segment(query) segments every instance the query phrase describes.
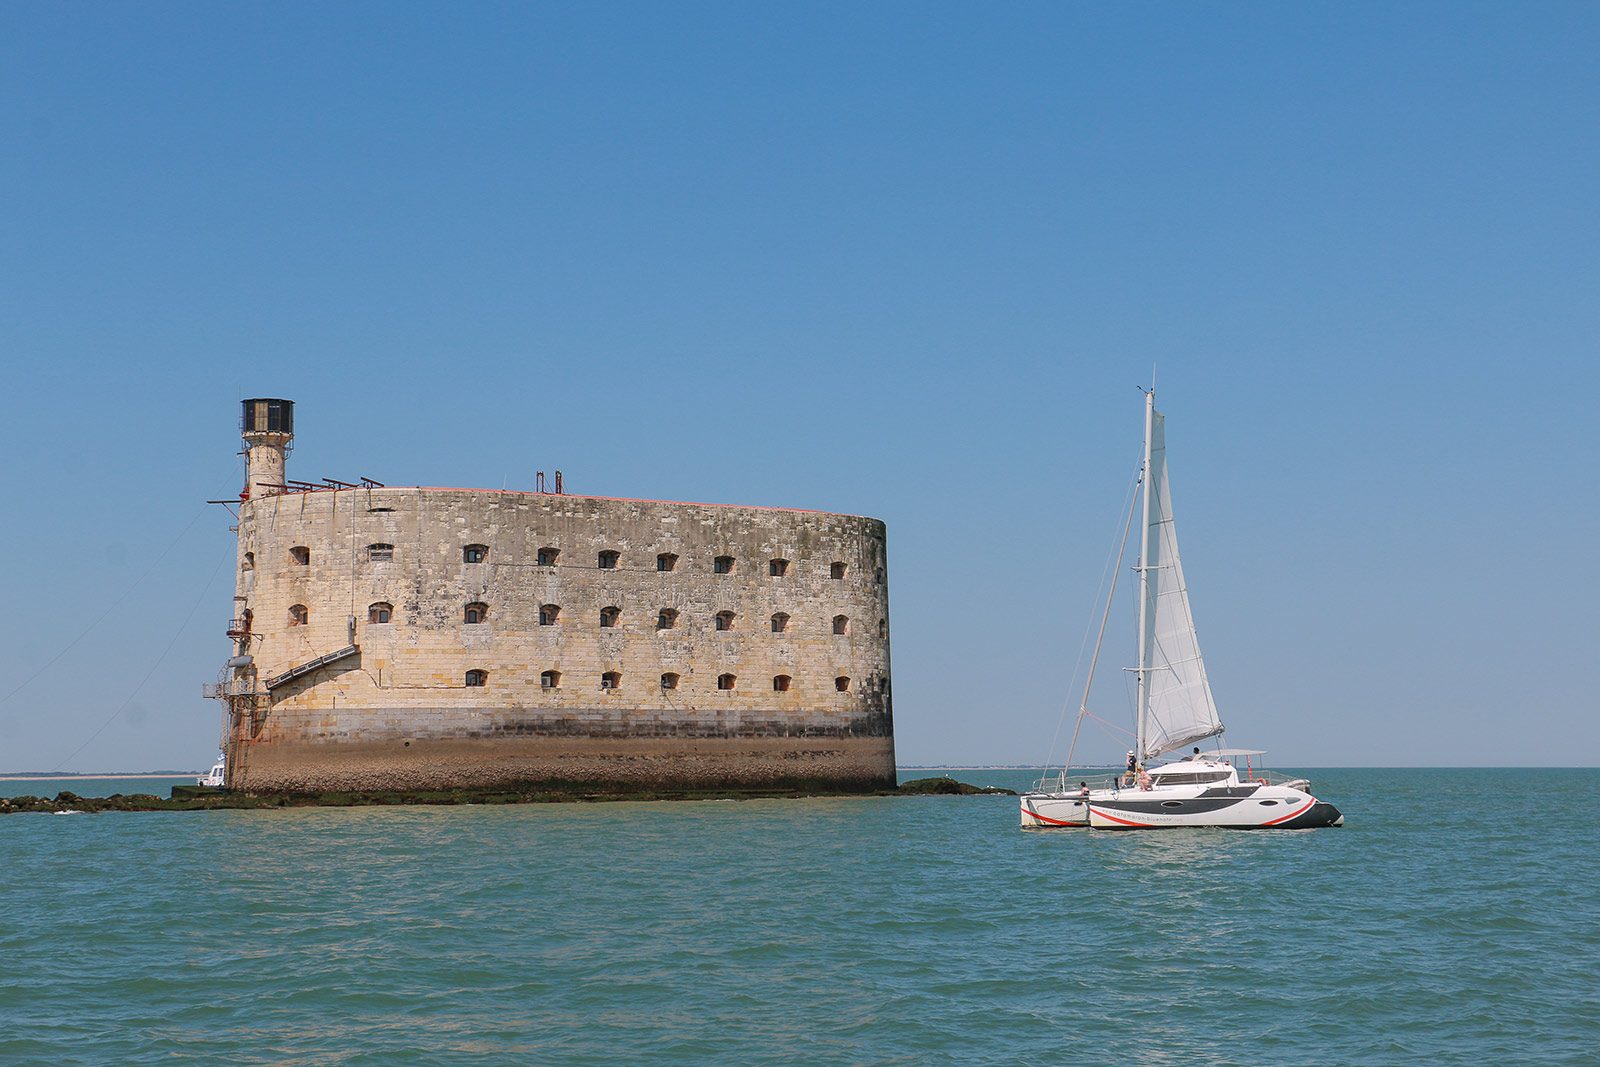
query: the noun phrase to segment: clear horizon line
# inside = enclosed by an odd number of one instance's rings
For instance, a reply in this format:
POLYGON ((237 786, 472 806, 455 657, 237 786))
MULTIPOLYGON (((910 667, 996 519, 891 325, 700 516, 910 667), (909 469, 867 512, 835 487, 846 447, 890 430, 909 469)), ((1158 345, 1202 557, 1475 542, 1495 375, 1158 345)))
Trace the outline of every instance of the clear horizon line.
MULTIPOLYGON (((1314 764, 1290 762, 1273 766, 1317 770, 1368 769, 1375 770, 1483 769, 1487 770, 1600 769, 1600 764, 1561 764, 1547 763, 1509 764, 1487 763, 1437 764, 1314 764)), ((84 778, 156 778, 185 777, 206 773, 201 769, 165 771, 0 771, 0 781, 84 778)), ((1057 771, 1060 765, 1013 764, 911 763, 896 765, 896 771, 917 770, 1057 771)), ((1116 770, 1120 764, 1090 765, 1086 764, 1072 769, 1087 770, 1116 770)))

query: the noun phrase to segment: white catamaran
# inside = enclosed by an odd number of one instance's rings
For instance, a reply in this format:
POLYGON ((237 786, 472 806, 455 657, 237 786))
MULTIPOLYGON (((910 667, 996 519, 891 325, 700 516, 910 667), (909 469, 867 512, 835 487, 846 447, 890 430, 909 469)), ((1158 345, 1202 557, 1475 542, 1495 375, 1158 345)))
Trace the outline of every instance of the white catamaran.
MULTIPOLYGON (((1019 798, 1022 827, 1090 827, 1110 829, 1196 827, 1299 829, 1343 825, 1343 816, 1335 807, 1310 795, 1308 782, 1253 770, 1250 761, 1259 750, 1219 749, 1203 755, 1198 747, 1181 759, 1147 768, 1147 763, 1223 732, 1198 644, 1179 555, 1167 471, 1163 416, 1154 408, 1154 389, 1146 393, 1144 462, 1141 475, 1143 520, 1138 574, 1140 590, 1137 681, 1135 749, 1128 753, 1127 772, 1093 788, 1086 780, 1069 789, 1071 754, 1053 788, 1026 793, 1019 798), (1241 775, 1234 761, 1243 756, 1247 771, 1241 775)), ((1108 597, 1077 721, 1081 728, 1110 609, 1108 597)))

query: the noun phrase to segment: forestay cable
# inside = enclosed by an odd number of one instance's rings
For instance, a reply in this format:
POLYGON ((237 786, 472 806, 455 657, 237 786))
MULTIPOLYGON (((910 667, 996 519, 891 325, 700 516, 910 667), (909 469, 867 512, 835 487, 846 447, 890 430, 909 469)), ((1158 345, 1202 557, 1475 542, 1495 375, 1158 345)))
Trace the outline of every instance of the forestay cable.
MULTIPOLYGON (((1090 635, 1094 628, 1092 612, 1086 625, 1067 688, 1068 693, 1074 690, 1079 677, 1085 651, 1088 647, 1090 635)), ((1108 577, 1114 589, 1117 569, 1120 565, 1120 552, 1115 562, 1109 552, 1096 588, 1094 603, 1099 603, 1101 594, 1106 588, 1108 577)), ((1069 704, 1064 704, 1058 717, 1042 770, 1053 766, 1055 761, 1054 753, 1069 704)), ((1137 473, 1130 490, 1135 500, 1139 481, 1137 473)))
POLYGON ((1072 739, 1063 769, 1063 774, 1070 769, 1083 718, 1089 714, 1087 704, 1110 615, 1116 587, 1120 572, 1133 519, 1139 485, 1145 473, 1142 467, 1134 481, 1132 497, 1118 549, 1111 582, 1086 680, 1072 739))

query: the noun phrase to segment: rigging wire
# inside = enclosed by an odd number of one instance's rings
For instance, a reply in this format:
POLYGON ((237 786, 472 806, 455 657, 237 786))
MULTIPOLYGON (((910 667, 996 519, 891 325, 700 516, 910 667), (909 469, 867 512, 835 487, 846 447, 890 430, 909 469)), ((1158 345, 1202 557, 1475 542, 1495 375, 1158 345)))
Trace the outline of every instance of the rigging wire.
POLYGON ((208 594, 218 574, 233 555, 231 549, 228 554, 221 557, 204 584, 202 589, 169 642, 136 686, 122 702, 67 758, 57 765, 64 769, 117 718, 128 708, 152 677, 179 640, 208 594))
POLYGON ((1142 463, 1133 484, 1132 498, 1129 502, 1127 517, 1117 551, 1116 564, 1096 640, 1094 651, 1080 704, 1079 716, 1075 725, 1072 739, 1062 773, 1064 777, 1071 764, 1084 716, 1089 714, 1087 704, 1111 611, 1115 590, 1133 521, 1138 488, 1144 479, 1145 472, 1142 463))
POLYGON ((1105 719, 1090 712, 1084 711, 1084 717, 1091 719, 1104 728, 1108 737, 1114 736, 1113 732, 1131 738, 1137 736, 1134 731, 1105 719))
MULTIPOLYGON (((1097 586, 1093 603, 1099 604, 1109 581, 1114 591, 1121 552, 1119 548, 1109 552, 1097 586)), ((1090 634, 1094 632, 1094 614, 1091 610, 1068 686, 1069 702, 1071 693, 1076 690, 1085 651, 1088 647, 1090 634)), ((1054 766, 1055 752, 1070 703, 1062 706, 1042 770, 1054 766)), ((1123 500, 1131 509, 1130 499, 1135 499, 1142 474, 1142 449, 1133 482, 1123 500)), ((1125 532, 1121 538, 1125 544, 1126 536, 1125 532)), ((1122 508, 1118 508, 1118 515, 1122 514, 1122 508)), ((1074 737, 1078 728, 1075 724, 1074 737)))
MULTIPOLYGON (((185 537, 207 510, 208 505, 201 507, 189 521, 134 581, 123 590, 101 613, 73 638, 36 670, 0 697, 0 708, 29 685, 47 672, 64 656, 110 616, 157 568, 160 564, 185 537)), ((238 475, 230 475, 229 480, 215 495, 225 492, 228 485, 233 483, 238 475)))
POLYGON ((58 661, 112 614, 150 575, 188 533, 207 509, 203 506, 140 575, 91 622, 71 640, 37 669, 0 698, 0 705, 4 705, 34 681, 49 671, 58 661))

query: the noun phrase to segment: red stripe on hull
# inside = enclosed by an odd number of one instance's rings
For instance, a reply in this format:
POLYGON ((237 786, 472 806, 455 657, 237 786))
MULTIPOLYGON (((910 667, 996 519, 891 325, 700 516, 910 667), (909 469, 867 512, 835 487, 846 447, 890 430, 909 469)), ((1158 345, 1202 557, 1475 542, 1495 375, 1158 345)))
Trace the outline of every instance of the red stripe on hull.
POLYGON ((1029 807, 1025 812, 1035 819, 1048 824, 1056 826, 1080 826, 1084 824, 1054 819, 1041 815, 1029 807))
POLYGON ((1288 821, 1310 810, 1316 803, 1315 798, 1300 809, 1282 817, 1260 824, 1264 827, 1272 826, 1282 822, 1288 821))
POLYGON ((1137 828, 1158 828, 1153 824, 1146 824, 1118 818, 1102 810, 1094 812, 1103 818, 1122 825, 1137 828))

